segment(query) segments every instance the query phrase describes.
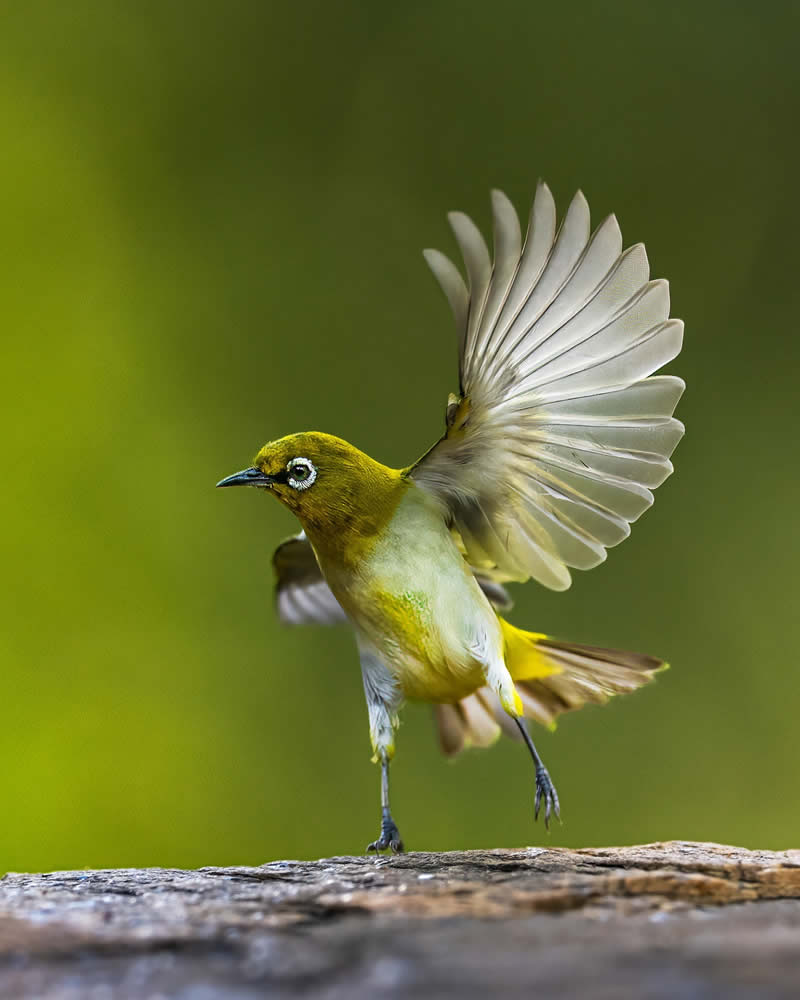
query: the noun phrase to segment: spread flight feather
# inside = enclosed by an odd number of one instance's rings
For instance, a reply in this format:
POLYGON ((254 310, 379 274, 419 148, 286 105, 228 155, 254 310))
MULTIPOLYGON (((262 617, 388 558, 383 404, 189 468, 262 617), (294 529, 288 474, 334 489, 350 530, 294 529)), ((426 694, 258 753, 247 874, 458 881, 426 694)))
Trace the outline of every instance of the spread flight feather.
POLYGON ((545 184, 539 183, 524 246, 516 213, 504 194, 493 192, 494 264, 478 229, 466 216, 454 212, 449 218, 465 263, 468 287, 451 261, 435 250, 424 254, 454 311, 460 343, 460 396, 450 402, 446 435, 409 472, 414 482, 440 499, 462 538, 470 563, 496 579, 522 581, 532 577, 551 589, 565 590, 571 582, 568 566, 587 570, 605 559, 606 549, 628 537, 630 524, 653 502, 652 490, 673 471, 669 458, 684 429, 671 415, 685 386, 681 378, 652 375, 680 351, 683 325, 670 317, 667 281, 650 281, 648 259, 641 243, 623 252, 621 232, 612 215, 590 236, 589 207, 579 191, 556 234, 554 198, 545 184))

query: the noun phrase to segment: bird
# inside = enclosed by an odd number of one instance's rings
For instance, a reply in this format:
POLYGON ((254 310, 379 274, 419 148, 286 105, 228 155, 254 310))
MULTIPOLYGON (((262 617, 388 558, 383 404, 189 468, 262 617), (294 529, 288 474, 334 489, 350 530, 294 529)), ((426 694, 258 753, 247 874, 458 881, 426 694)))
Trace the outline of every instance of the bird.
POLYGON ((367 852, 405 850, 390 804, 389 775, 401 707, 406 700, 432 702, 442 750, 450 756, 469 746, 489 746, 503 731, 525 743, 535 770, 534 819, 561 817, 558 793, 530 734, 528 719, 550 727, 559 714, 639 688, 667 664, 654 656, 569 642, 511 624, 505 616, 513 604, 506 584, 533 580, 557 592, 570 587, 572 569, 589 570, 630 534, 630 526, 653 502, 653 491, 674 471, 669 457, 685 431, 673 413, 686 384, 678 376, 656 373, 682 350, 683 322, 671 317, 668 281, 651 279, 646 250, 641 242, 624 250, 619 223, 611 214, 592 232, 588 201, 579 190, 559 223, 551 189, 537 183, 525 237, 513 203, 500 190, 492 190, 493 254, 473 220, 459 211, 448 217, 467 275, 437 249, 423 253, 453 312, 458 335, 459 391, 448 396, 443 436, 416 462, 402 469, 389 468, 340 438, 317 431, 294 433, 266 443, 251 466, 219 481, 218 487, 248 486, 272 495, 295 515, 303 530, 277 547, 273 559, 278 617, 287 624, 348 624, 356 635, 374 762, 381 766, 381 830, 367 852))

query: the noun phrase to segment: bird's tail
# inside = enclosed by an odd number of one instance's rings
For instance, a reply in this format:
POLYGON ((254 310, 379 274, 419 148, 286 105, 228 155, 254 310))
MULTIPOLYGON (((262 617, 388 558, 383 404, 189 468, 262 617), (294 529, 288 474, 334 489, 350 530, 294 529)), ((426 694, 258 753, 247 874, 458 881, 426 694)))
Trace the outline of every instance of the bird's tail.
MULTIPOLYGON (((544 634, 528 632, 517 628, 500 618, 505 644, 505 660, 522 702, 525 716, 547 726, 552 726, 560 713, 577 709, 588 703, 603 704, 613 695, 633 691, 651 680, 656 672, 667 667, 665 662, 653 657, 631 652, 560 641, 544 634)), ((512 721, 503 710, 496 696, 486 687, 457 704, 435 706, 441 746, 445 753, 452 755, 468 745, 486 746, 503 730, 513 737, 519 735, 512 721)))
POLYGON ((561 641, 548 636, 520 630, 501 619, 506 645, 506 663, 522 700, 525 716, 545 725, 551 725, 559 714, 580 708, 587 703, 603 704, 612 695, 631 692, 651 680, 656 672, 668 665, 657 658, 632 652, 561 641))

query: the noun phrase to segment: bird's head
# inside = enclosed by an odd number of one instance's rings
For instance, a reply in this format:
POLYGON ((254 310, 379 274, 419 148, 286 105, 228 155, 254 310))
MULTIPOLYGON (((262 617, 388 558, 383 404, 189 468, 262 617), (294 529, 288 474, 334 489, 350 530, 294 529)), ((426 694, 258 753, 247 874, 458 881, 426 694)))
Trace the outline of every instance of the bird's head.
POLYGON ((373 518, 389 507, 393 510, 407 484, 400 472, 383 466, 344 440, 319 432, 304 432, 290 435, 266 444, 256 455, 253 466, 222 480, 217 487, 249 486, 269 492, 294 513, 307 530, 319 536, 349 530, 368 531, 373 518))

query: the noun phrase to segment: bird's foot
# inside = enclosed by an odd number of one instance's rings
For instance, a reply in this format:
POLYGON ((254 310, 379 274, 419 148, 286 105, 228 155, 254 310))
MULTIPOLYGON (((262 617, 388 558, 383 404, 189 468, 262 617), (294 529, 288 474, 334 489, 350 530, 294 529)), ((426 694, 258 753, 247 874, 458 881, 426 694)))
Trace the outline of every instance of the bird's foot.
POLYGON ((381 833, 379 838, 371 843, 367 847, 367 852, 373 852, 377 853, 389 849, 395 854, 404 852, 404 846, 397 827, 390 815, 384 817, 381 824, 381 833))
POLYGON ((536 773, 535 817, 537 821, 542 803, 544 803, 544 822, 548 831, 551 813, 561 822, 559 799, 554 785, 546 768, 542 766, 537 768, 536 773))

